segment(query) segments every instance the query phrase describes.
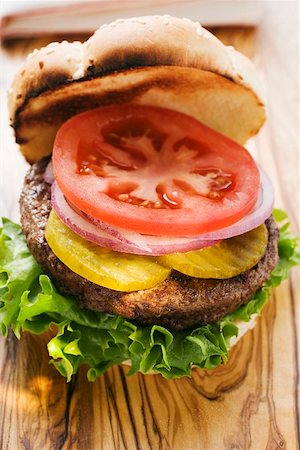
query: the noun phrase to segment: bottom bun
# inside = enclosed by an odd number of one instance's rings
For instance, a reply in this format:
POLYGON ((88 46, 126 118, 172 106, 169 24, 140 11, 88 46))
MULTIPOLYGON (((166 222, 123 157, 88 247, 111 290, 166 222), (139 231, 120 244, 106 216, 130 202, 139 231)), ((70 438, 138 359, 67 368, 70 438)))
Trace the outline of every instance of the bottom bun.
POLYGON ((256 324, 256 319, 258 315, 259 314, 253 314, 248 322, 243 321, 239 321, 235 322, 235 324, 238 328, 238 332, 237 336, 233 336, 230 340, 229 347, 231 349, 246 333, 248 331, 254 328, 256 324))

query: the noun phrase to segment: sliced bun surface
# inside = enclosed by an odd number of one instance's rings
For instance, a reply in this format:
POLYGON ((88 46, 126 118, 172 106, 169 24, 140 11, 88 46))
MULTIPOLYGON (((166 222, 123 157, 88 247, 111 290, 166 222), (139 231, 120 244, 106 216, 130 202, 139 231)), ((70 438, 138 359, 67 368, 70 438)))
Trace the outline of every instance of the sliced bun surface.
POLYGON ((16 138, 26 159, 33 162, 50 153, 56 133, 61 124, 74 114, 104 105, 128 102, 161 106, 185 113, 241 143, 257 133, 265 119, 265 108, 256 72, 251 62, 233 49, 225 46, 198 23, 168 16, 148 16, 117 21, 101 27, 86 43, 53 43, 30 55, 19 71, 9 91, 9 106, 12 124, 15 130, 16 138))

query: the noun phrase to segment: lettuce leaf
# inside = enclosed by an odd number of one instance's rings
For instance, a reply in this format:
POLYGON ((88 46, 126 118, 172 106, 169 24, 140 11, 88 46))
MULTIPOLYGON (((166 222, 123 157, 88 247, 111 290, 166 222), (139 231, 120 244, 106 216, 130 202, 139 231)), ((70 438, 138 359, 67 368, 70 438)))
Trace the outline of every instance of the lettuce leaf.
POLYGON ((69 381, 81 365, 86 364, 89 368, 87 374, 89 380, 93 381, 110 367, 128 361, 132 362, 128 376, 139 370, 146 373, 152 370, 161 374, 168 379, 189 376, 193 365, 204 368, 211 369, 227 362, 230 339, 238 334, 237 321, 250 321, 252 314, 259 314, 269 297, 271 289, 288 277, 289 270, 295 265, 300 263, 300 253, 297 249, 297 238, 291 234, 287 216, 282 210, 274 210, 274 218, 281 223, 278 243, 280 259, 270 278, 246 305, 242 306, 217 323, 179 332, 171 332, 164 327, 158 325, 150 326, 138 326, 119 316, 111 314, 93 312, 81 309, 72 297, 60 295, 47 275, 43 274, 42 270, 30 253, 19 226, 7 219, 3 219, 3 226, 0 230, 0 325, 2 334, 6 336, 10 327, 19 339, 22 331, 40 334, 51 329, 54 336, 48 343, 48 349, 51 361, 60 373, 69 381))

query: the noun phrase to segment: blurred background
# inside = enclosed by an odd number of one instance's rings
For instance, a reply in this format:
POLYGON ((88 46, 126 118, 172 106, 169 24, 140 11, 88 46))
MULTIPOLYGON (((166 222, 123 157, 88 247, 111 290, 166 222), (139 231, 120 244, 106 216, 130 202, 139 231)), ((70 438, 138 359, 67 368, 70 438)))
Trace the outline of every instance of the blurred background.
POLYGON ((177 0, 146 0, 142 1, 132 0, 116 1, 112 0, 88 1, 73 0, 47 1, 2 1, 2 36, 7 39, 18 37, 37 36, 54 33, 69 34, 90 34, 103 23, 112 21, 119 17, 123 18, 137 16, 155 14, 169 14, 181 17, 187 17, 191 19, 201 19, 202 24, 208 26, 240 24, 241 25, 256 25, 262 17, 262 2, 247 2, 236 1, 196 0, 189 1, 177 0))

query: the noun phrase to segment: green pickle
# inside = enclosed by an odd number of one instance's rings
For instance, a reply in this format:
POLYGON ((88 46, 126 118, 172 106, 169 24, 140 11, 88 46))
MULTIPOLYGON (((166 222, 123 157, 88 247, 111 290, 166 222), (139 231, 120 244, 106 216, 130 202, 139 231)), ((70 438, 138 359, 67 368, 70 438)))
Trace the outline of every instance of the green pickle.
POLYGON ((223 241, 211 247, 185 253, 176 253, 160 257, 159 261, 167 267, 172 268, 188 276, 199 278, 207 278, 222 279, 231 278, 240 274, 250 269, 258 263, 265 253, 268 241, 268 232, 266 226, 263 224, 258 227, 244 234, 223 241))

